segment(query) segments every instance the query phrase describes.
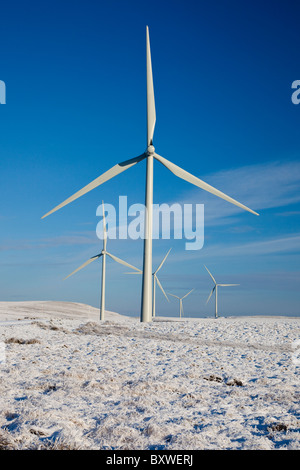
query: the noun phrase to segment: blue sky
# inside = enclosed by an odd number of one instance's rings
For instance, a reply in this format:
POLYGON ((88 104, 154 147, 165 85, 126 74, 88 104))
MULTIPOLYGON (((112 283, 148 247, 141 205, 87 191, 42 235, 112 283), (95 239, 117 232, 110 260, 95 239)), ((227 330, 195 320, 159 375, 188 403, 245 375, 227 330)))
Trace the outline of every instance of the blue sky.
MULTIPOLYGON (((177 178, 156 161, 154 169, 154 202, 205 204, 205 241, 202 251, 185 251, 185 240, 153 240, 153 267, 157 266, 169 247, 173 249, 159 275, 166 291, 180 295, 195 288, 184 304, 186 315, 213 315, 213 303, 204 304, 213 284, 202 264, 207 265, 219 282, 241 284, 220 292, 220 315, 264 314, 299 315, 300 192, 300 106, 292 103, 292 82, 300 78, 299 55, 299 3, 294 1, 239 2, 235 1, 102 1, 11 1, 1 6, 0 55, 0 79, 6 83, 6 104, 0 106, 0 300, 64 300, 99 305, 101 266, 97 261, 63 283, 63 278, 87 259, 101 251, 102 245, 96 234, 96 209, 102 201, 118 206, 119 195, 127 195, 129 204, 144 203, 145 161, 137 165, 44 220, 39 217, 117 163, 141 154, 146 148, 146 112, 145 27, 149 24, 157 118, 153 144, 159 154, 260 213, 259 217, 243 211, 177 178)), ((140 308, 141 280, 136 276, 124 276, 124 268, 111 261, 107 263, 107 309, 138 316, 140 308)), ((108 240, 108 250, 141 268, 143 244, 141 240, 108 240)), ((166 315, 177 313, 178 307, 174 298, 168 304, 158 291, 157 312, 166 315)))

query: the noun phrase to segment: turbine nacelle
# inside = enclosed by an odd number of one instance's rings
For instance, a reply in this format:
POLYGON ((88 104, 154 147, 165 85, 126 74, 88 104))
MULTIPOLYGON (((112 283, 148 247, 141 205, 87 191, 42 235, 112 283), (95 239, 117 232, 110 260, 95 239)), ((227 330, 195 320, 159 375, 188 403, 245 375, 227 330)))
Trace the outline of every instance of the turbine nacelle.
POLYGON ((153 145, 149 145, 146 152, 147 156, 154 156, 155 152, 155 149, 153 145))

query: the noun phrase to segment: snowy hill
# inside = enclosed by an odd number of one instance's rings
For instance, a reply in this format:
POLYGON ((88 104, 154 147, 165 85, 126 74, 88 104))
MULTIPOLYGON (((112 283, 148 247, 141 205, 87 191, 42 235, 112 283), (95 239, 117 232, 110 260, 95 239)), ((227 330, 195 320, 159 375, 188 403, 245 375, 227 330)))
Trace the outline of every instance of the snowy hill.
POLYGON ((0 448, 27 449, 59 448, 70 449, 182 449, 300 449, 299 420, 299 359, 297 355, 300 326, 299 318, 269 317, 204 318, 174 322, 169 318, 145 324, 136 319, 108 311, 105 322, 99 322, 99 310, 82 304, 63 302, 0 302, 0 341, 2 345, 2 361, 0 367, 0 448))

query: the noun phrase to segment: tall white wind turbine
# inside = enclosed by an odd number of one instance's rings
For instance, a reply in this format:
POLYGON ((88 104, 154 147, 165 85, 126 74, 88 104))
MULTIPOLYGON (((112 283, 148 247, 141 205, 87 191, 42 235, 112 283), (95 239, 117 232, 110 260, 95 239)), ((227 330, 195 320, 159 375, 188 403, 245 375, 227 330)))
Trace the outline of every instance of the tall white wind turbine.
POLYGON ((149 30, 147 25, 146 30, 146 54, 147 84, 147 148, 145 152, 136 157, 117 164, 111 168, 44 215, 42 219, 51 214, 119 174, 145 159, 146 159, 146 178, 145 201, 146 208, 145 215, 145 226, 144 243, 143 266, 142 296, 141 309, 141 322, 149 322, 152 318, 152 287, 151 283, 152 269, 152 233, 153 213, 152 209, 153 201, 153 159, 156 159, 175 175, 180 178, 225 200, 245 210, 257 215, 257 213, 215 188, 161 156, 156 153, 153 144, 153 138, 156 119, 152 68, 149 35, 149 30))
POLYGON ((180 297, 170 293, 168 294, 170 295, 178 299, 179 299, 179 313, 180 319, 183 314, 184 316, 183 306, 183 302, 182 302, 184 298, 185 298, 195 289, 193 289, 190 291, 182 297, 180 297))
POLYGON ((218 310, 217 312, 218 306, 218 301, 217 297, 218 293, 218 287, 236 286, 240 284, 221 284, 217 283, 215 279, 206 266, 204 264, 204 266, 208 272, 214 283, 214 286, 212 290, 209 295, 208 300, 207 298, 206 304, 207 304, 211 297, 214 291, 215 293, 215 318, 219 317, 218 316, 218 310))
POLYGON ((132 265, 110 253, 106 250, 107 242, 107 231, 106 226, 105 215, 104 204, 102 204, 103 210, 103 248, 100 254, 96 255, 92 257, 71 273, 63 279, 65 280, 77 272, 97 259, 102 258, 102 268, 101 289, 100 312, 100 320, 104 320, 105 314, 105 297, 106 275, 106 256, 108 256, 118 263, 128 267, 136 271, 141 271, 132 265))

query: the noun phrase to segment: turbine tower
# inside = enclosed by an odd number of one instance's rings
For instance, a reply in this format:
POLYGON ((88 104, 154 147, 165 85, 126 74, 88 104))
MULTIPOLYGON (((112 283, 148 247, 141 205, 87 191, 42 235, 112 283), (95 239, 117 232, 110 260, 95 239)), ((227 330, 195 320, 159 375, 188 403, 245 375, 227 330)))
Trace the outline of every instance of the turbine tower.
POLYGON ((183 302, 182 302, 184 298, 185 298, 195 289, 193 289, 190 291, 182 297, 177 296, 173 294, 168 293, 170 294, 168 295, 170 295, 178 299, 179 299, 179 313, 180 319, 183 314, 184 316, 183 306, 183 302))
POLYGON ((146 30, 146 53, 147 85, 147 148, 145 152, 136 157, 117 164, 111 168, 44 215, 42 218, 44 218, 109 180, 119 174, 145 159, 146 159, 146 177, 145 200, 146 209, 145 214, 145 230, 144 239, 143 270, 141 312, 140 318, 142 322, 148 322, 152 320, 152 287, 151 283, 152 269, 152 234, 153 212, 153 159, 157 160, 176 176, 235 205, 245 210, 257 215, 257 213, 234 199, 215 188, 156 153, 153 144, 153 138, 156 119, 152 68, 150 47, 149 30, 147 25, 146 30))
POLYGON ((210 272, 206 266, 204 264, 204 266, 208 272, 214 283, 215 284, 212 290, 209 295, 208 300, 207 298, 206 304, 207 304, 211 297, 214 291, 215 293, 215 318, 219 317, 218 316, 217 307, 218 309, 218 302, 217 297, 218 287, 232 286, 236 286, 240 284, 218 284, 215 279, 210 272))
POLYGON ((135 267, 123 260, 110 253, 106 250, 107 242, 107 232, 106 228, 105 215, 104 205, 102 202, 103 212, 103 248, 100 254, 94 256, 84 263, 70 274, 63 279, 65 280, 77 272, 97 259, 102 257, 102 268, 101 289, 100 312, 100 320, 104 320, 105 312, 105 297, 106 275, 106 256, 108 256, 118 263, 129 267, 134 270, 141 271, 135 267))

